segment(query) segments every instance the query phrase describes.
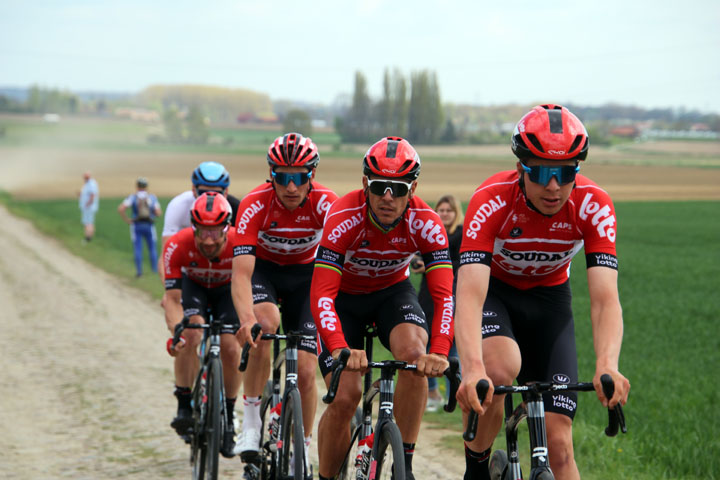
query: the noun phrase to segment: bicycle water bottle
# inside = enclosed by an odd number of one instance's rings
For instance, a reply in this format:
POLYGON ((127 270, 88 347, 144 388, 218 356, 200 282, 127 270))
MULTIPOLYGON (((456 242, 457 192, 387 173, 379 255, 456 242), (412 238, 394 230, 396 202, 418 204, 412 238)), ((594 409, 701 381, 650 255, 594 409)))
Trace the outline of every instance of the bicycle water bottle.
POLYGON ((374 433, 360 440, 358 446, 358 452, 355 463, 356 471, 356 480, 362 480, 366 478, 369 470, 370 459, 374 437, 374 433))

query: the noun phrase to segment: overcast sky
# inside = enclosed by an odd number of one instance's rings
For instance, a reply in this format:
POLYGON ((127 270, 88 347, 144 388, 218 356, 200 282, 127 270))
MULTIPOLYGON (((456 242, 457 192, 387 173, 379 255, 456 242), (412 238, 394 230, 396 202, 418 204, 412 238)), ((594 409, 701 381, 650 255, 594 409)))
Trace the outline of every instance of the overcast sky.
POLYGON ((152 84, 201 84, 250 89, 268 94, 273 100, 286 99, 331 103, 341 94, 352 93, 355 70, 366 74, 372 96, 380 95, 383 70, 397 67, 408 77, 413 70, 430 69, 436 72, 444 102, 486 104, 548 102, 596 105, 612 102, 648 107, 682 107, 720 113, 720 0, 653 1, 613 0, 594 1, 376 0, 243 1, 237 0, 0 0, 0 86, 40 86, 75 90, 136 92, 152 84))

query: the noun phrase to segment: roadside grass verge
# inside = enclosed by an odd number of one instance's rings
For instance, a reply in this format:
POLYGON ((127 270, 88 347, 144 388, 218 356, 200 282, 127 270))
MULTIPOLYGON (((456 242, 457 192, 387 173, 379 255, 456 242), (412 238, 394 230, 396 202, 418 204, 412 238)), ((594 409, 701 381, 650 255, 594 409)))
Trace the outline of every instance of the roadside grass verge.
MULTIPOLYGON (((619 225, 618 250, 620 265, 620 293, 624 311, 625 333, 620 368, 633 384, 626 412, 629 433, 611 439, 602 432, 608 416, 591 393, 579 393, 579 409, 574 425, 576 458, 583 478, 682 479, 720 479, 720 417, 717 413, 720 395, 715 379, 720 368, 720 338, 718 326, 720 301, 720 202, 626 202, 616 204, 619 225)), ((81 246, 82 230, 77 203, 72 200, 19 201, 2 192, 0 200, 13 214, 30 219, 40 231, 54 237, 70 251, 159 300, 163 289, 157 276, 148 274, 136 280, 128 228, 115 211, 121 198, 103 198, 96 219, 97 236, 89 245, 81 246)), ((581 380, 590 380, 594 372, 594 359, 584 261, 581 254, 573 264, 571 277, 581 380)), ((462 450, 460 412, 450 413, 427 413, 424 418, 438 427, 454 429, 457 433, 446 439, 447 448, 462 450)), ((524 425, 519 436, 527 475, 527 433, 524 425)), ((504 436, 501 432, 494 448, 504 448, 504 436)), ((375 359, 386 358, 388 353, 378 348, 375 359)))

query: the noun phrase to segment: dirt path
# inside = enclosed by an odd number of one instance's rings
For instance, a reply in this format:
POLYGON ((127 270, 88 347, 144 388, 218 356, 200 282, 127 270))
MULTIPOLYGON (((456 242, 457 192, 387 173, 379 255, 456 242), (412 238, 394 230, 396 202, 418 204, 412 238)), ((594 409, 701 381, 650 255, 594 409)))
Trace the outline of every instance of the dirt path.
MULTIPOLYGON (((0 341, 0 369, 4 377, 0 389, 0 477, 11 479, 189 478, 187 449, 168 426, 175 407, 172 386, 171 360, 163 350, 167 336, 159 305, 144 294, 122 284, 99 269, 68 253, 54 240, 40 235, 28 222, 12 217, 0 206, 0 301, 4 311, 0 341)), ((461 478, 465 463, 460 455, 437 447, 437 441, 449 432, 424 427, 416 452, 414 467, 417 479, 461 478)), ((222 459, 222 478, 241 478, 242 465, 238 459, 222 459)))

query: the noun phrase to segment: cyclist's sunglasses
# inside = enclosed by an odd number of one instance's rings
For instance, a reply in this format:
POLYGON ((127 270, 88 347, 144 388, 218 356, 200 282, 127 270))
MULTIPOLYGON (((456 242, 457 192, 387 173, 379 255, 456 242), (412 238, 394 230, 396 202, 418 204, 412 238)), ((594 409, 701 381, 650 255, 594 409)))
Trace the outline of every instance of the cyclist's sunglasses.
POLYGON ((201 240, 210 239, 216 241, 220 239, 227 232, 229 228, 229 224, 224 225, 224 227, 220 228, 216 227, 212 227, 198 226, 192 223, 192 228, 194 232, 195 236, 199 237, 201 240))
POLYGON ((296 186, 303 185, 311 179, 312 175, 312 171, 304 172, 290 173, 278 172, 272 171, 272 177, 274 181, 282 186, 288 186, 291 180, 296 186))
POLYGON ((389 189, 393 197, 402 197, 407 195, 413 183, 408 183, 400 181, 386 180, 372 180, 368 179, 368 185, 370 192, 379 196, 383 196, 389 189))
POLYGON ((547 186, 553 176, 555 177, 559 185, 564 185, 574 181, 577 173, 580 169, 579 165, 561 166, 549 166, 541 165, 529 166, 522 164, 524 171, 528 173, 529 178, 532 182, 547 186))

